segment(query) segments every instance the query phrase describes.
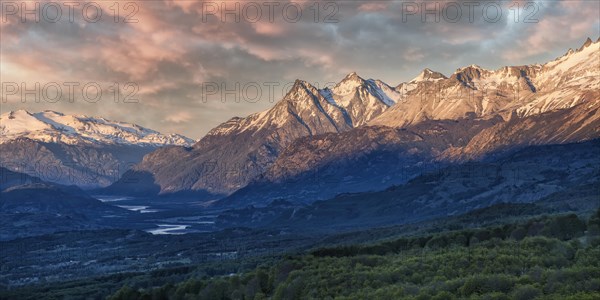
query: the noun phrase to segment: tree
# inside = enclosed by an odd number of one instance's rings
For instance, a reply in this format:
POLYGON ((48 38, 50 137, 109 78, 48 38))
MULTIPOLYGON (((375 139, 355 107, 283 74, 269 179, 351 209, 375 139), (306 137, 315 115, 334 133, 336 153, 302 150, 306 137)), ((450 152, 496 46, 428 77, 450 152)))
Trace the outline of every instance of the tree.
POLYGON ((541 294, 540 290, 531 285, 524 285, 516 288, 513 293, 513 298, 517 300, 528 300, 533 299, 537 297, 541 294))
POLYGON ((112 296, 108 299, 113 300, 124 300, 137 299, 140 297, 140 293, 137 291, 126 285, 120 289, 112 296))
POLYGON ((519 226, 514 230, 511 233, 509 238, 519 241, 526 237, 527 232, 524 228, 519 226))

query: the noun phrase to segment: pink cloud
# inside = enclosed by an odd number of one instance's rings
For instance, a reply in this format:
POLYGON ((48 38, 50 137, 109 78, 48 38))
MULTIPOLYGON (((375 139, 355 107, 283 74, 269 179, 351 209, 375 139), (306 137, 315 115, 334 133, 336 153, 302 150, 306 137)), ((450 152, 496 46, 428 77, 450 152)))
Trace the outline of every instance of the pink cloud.
POLYGON ((164 121, 177 124, 189 122, 193 117, 189 112, 179 111, 181 112, 172 113, 168 114, 164 121))
POLYGON ((378 2, 367 2, 369 3, 364 3, 359 6, 358 9, 359 11, 368 12, 375 12, 384 11, 389 8, 388 7, 386 3, 378 2))
POLYGON ((264 35, 267 36, 281 36, 285 31, 285 27, 280 24, 277 24, 273 22, 267 22, 260 22, 252 23, 252 26, 258 34, 264 35))

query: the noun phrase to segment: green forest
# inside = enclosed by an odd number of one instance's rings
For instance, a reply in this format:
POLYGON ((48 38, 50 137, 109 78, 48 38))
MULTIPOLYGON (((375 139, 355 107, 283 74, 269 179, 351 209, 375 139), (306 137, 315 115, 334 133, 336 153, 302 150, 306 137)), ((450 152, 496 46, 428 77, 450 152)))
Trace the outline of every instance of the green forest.
POLYGON ((152 288, 140 288, 132 284, 123 286, 108 299, 600 299, 600 209, 594 215, 585 218, 572 214, 539 217, 513 224, 485 228, 460 230, 428 235, 401 238, 362 245, 349 245, 315 249, 306 254, 285 257, 276 262, 257 267, 252 271, 215 277, 192 278, 177 284, 169 284, 152 288))

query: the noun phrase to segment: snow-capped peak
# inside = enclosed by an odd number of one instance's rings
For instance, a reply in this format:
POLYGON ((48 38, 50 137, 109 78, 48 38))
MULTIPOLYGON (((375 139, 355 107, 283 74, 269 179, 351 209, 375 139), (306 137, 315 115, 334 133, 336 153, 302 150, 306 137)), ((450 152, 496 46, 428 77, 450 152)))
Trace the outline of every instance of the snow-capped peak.
POLYGON ((280 128, 294 122, 299 122, 306 126, 321 122, 312 119, 322 117, 328 123, 335 123, 338 130, 342 130, 342 127, 362 125, 395 104, 401 97, 400 93, 382 81, 370 79, 366 80, 359 76, 355 71, 346 76, 333 88, 318 89, 306 81, 297 79, 292 87, 282 100, 277 103, 271 108, 262 112, 252 114, 244 118, 234 118, 218 126, 207 133, 207 136, 222 136, 249 130, 256 132, 263 129, 271 129, 280 128))
POLYGON ((120 144, 148 146, 180 145, 189 146, 195 142, 187 137, 175 134, 166 135, 137 125, 123 122, 111 121, 103 118, 80 115, 66 115, 59 112, 48 110, 36 113, 32 113, 25 110, 9 111, 0 116, 0 143, 5 143, 20 138, 25 138, 42 142, 59 142, 69 144, 94 143, 109 144, 120 144))
POLYGON ((475 64, 471 64, 471 65, 457 69, 455 73, 453 74, 457 74, 467 72, 485 72, 490 71, 486 69, 481 67, 481 66, 475 64))
POLYGON ((425 81, 436 81, 444 79, 447 79, 447 77, 441 73, 432 70, 428 68, 425 68, 419 75, 409 82, 411 83, 415 83, 425 81))
POLYGON ((353 71, 354 72, 352 72, 345 76, 344 80, 353 79, 362 79, 357 73, 353 71))
POLYGON ((562 56, 542 66, 549 71, 548 74, 553 74, 550 76, 555 76, 559 73, 564 73, 568 71, 583 71, 584 68, 592 76, 598 76, 598 69, 596 68, 588 69, 588 64, 585 62, 596 62, 597 66, 598 57, 600 54, 600 39, 596 42, 592 42, 592 41, 589 37, 581 47, 574 51, 571 49, 562 56))
POLYGON ((586 48, 592 44, 593 44, 593 41, 588 37, 584 43, 577 51, 581 51, 586 48))
POLYGON ((403 83, 396 87, 396 91, 403 91, 403 100, 370 122, 370 125, 396 126, 400 127, 426 120, 458 119, 473 114, 479 117, 485 117, 493 115, 510 116, 514 111, 518 117, 534 115, 556 110, 567 109, 583 103, 593 103, 598 101, 598 91, 600 91, 600 71, 598 67, 600 60, 600 38, 596 43, 588 38, 578 50, 570 50, 563 56, 545 64, 502 67, 496 70, 488 70, 476 65, 472 65, 460 68, 446 80, 442 80, 435 87, 414 83, 427 77, 431 70, 426 69, 411 82, 403 83))
POLYGON ((341 81, 332 88, 332 92, 337 95, 347 95, 355 91, 356 88, 365 84, 365 80, 361 77, 355 72, 351 72, 341 81))

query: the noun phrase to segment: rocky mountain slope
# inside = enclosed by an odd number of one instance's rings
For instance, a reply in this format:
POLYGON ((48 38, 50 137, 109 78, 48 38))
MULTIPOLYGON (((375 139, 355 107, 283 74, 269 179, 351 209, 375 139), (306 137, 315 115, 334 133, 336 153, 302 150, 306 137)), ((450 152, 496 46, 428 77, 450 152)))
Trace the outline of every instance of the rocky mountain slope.
POLYGON ((456 215, 501 203, 538 203, 543 206, 555 209, 577 210, 595 209, 599 206, 597 189, 600 179, 600 139, 587 142, 559 145, 530 146, 508 155, 484 162, 468 162, 453 165, 426 172, 401 185, 397 185, 381 191, 361 193, 345 193, 324 201, 318 201, 308 205, 292 201, 275 200, 266 207, 249 207, 235 209, 222 213, 217 220, 221 226, 275 227, 296 230, 329 230, 333 231, 419 222, 423 220, 456 215))
POLYGON ((128 174, 136 184, 117 182, 111 191, 136 190, 165 193, 188 191, 207 191, 214 194, 226 195, 236 191, 225 203, 267 203, 273 199, 290 197, 296 200, 308 202, 328 198, 340 192, 357 192, 381 189, 392 184, 399 184, 431 168, 473 159, 480 160, 525 146, 582 141, 598 137, 598 103, 600 99, 600 41, 593 43, 589 38, 581 48, 568 51, 564 56, 543 65, 515 66, 490 71, 477 66, 462 67, 449 77, 437 72, 426 69, 414 79, 393 88, 380 81, 363 79, 353 72, 331 89, 318 90, 300 79, 288 94, 271 109, 245 118, 234 118, 214 129, 191 148, 171 147, 160 149, 150 154, 128 174))
POLYGON ((251 180, 264 172, 287 146, 298 138, 326 133, 341 133, 366 123, 384 111, 395 102, 398 96, 394 89, 377 80, 365 80, 356 74, 351 73, 332 89, 319 90, 305 81, 297 80, 289 92, 271 109, 242 118, 233 118, 213 129, 191 148, 175 147, 166 147, 149 154, 123 178, 130 178, 116 183, 106 191, 114 193, 134 191, 141 193, 154 193, 158 187, 159 193, 174 193, 188 190, 203 191, 215 194, 228 194, 246 185, 251 180))
POLYGON ((132 165, 141 161, 143 156, 161 146, 170 145, 192 146, 193 140, 176 134, 166 135, 137 125, 107 120, 103 118, 67 115, 52 111, 33 113, 23 110, 6 112, 0 116, 0 163, 6 168, 36 176, 48 181, 66 184, 75 184, 82 187, 91 187, 105 186, 115 181, 132 165))
MULTIPOLYGON (((435 84, 446 85, 446 90, 477 89, 473 83, 481 80, 481 74, 471 67, 471 75, 465 76, 466 68, 449 78, 426 70, 408 84, 418 84, 417 88, 405 98, 364 127, 340 134, 330 134, 300 139, 290 145, 267 171, 248 185, 220 202, 225 205, 264 204, 276 199, 306 202, 327 199, 344 192, 359 192, 384 189, 392 184, 401 184, 427 170, 470 160, 488 160, 529 145, 557 144, 589 140, 600 137, 600 89, 596 88, 600 82, 600 66, 594 68, 600 60, 600 43, 592 43, 589 39, 583 47, 541 67, 546 72, 555 72, 556 66, 563 64, 570 65, 567 73, 557 72, 556 76, 535 87, 527 85, 529 81, 519 72, 512 85, 505 83, 497 86, 519 88, 519 84, 524 84, 530 88, 526 99, 505 99, 506 105, 486 111, 481 109, 487 98, 457 98, 453 100, 451 95, 444 95, 444 101, 437 103, 435 98, 428 98, 429 91, 435 84), (589 76, 595 69, 597 76, 589 76), (565 84, 552 88, 557 83, 565 84), (465 86, 464 81, 473 84, 465 86), (418 97, 423 97, 424 105, 418 97)), ((496 71, 502 73, 513 68, 509 67, 496 71)), ((539 68, 533 67, 517 67, 522 70, 539 68)), ((539 77, 547 77, 547 73, 539 73, 539 77)))
POLYGON ((428 120, 458 119, 468 117, 484 117, 497 114, 507 117, 515 111, 520 118, 559 109, 566 109, 582 103, 597 101, 595 92, 600 88, 600 39, 594 43, 589 38, 580 49, 568 51, 564 56, 542 65, 512 66, 503 67, 497 70, 489 70, 473 65, 459 69, 448 78, 441 74, 427 69, 411 82, 401 84, 396 88, 402 94, 401 99, 395 106, 371 121, 369 125, 401 127, 428 120))
POLYGON ((269 170, 248 185, 224 199, 220 203, 234 206, 252 203, 262 205, 277 199, 284 199, 295 202, 309 202, 331 198, 340 193, 382 190, 393 184, 402 184, 424 172, 467 161, 487 161, 531 145, 557 144, 584 141, 600 137, 600 102, 589 108, 584 105, 522 118, 516 117, 507 121, 498 116, 490 119, 462 119, 457 121, 431 120, 401 128, 367 126, 339 135, 323 135, 310 139, 300 139, 286 149, 269 170))
POLYGON ((466 137, 472 136, 484 128, 488 128, 501 121, 499 118, 484 120, 467 120, 459 122, 445 120, 424 122, 405 129, 401 129, 381 126, 366 126, 340 134, 326 134, 315 137, 308 137, 297 140, 288 147, 268 170, 249 184, 221 201, 222 205, 233 206, 252 204, 263 205, 275 199, 285 199, 290 201, 308 203, 333 197, 338 193, 373 191, 382 189, 395 184, 401 184, 421 173, 429 170, 446 166, 450 162, 436 160, 449 146, 462 147, 469 141, 466 137))

